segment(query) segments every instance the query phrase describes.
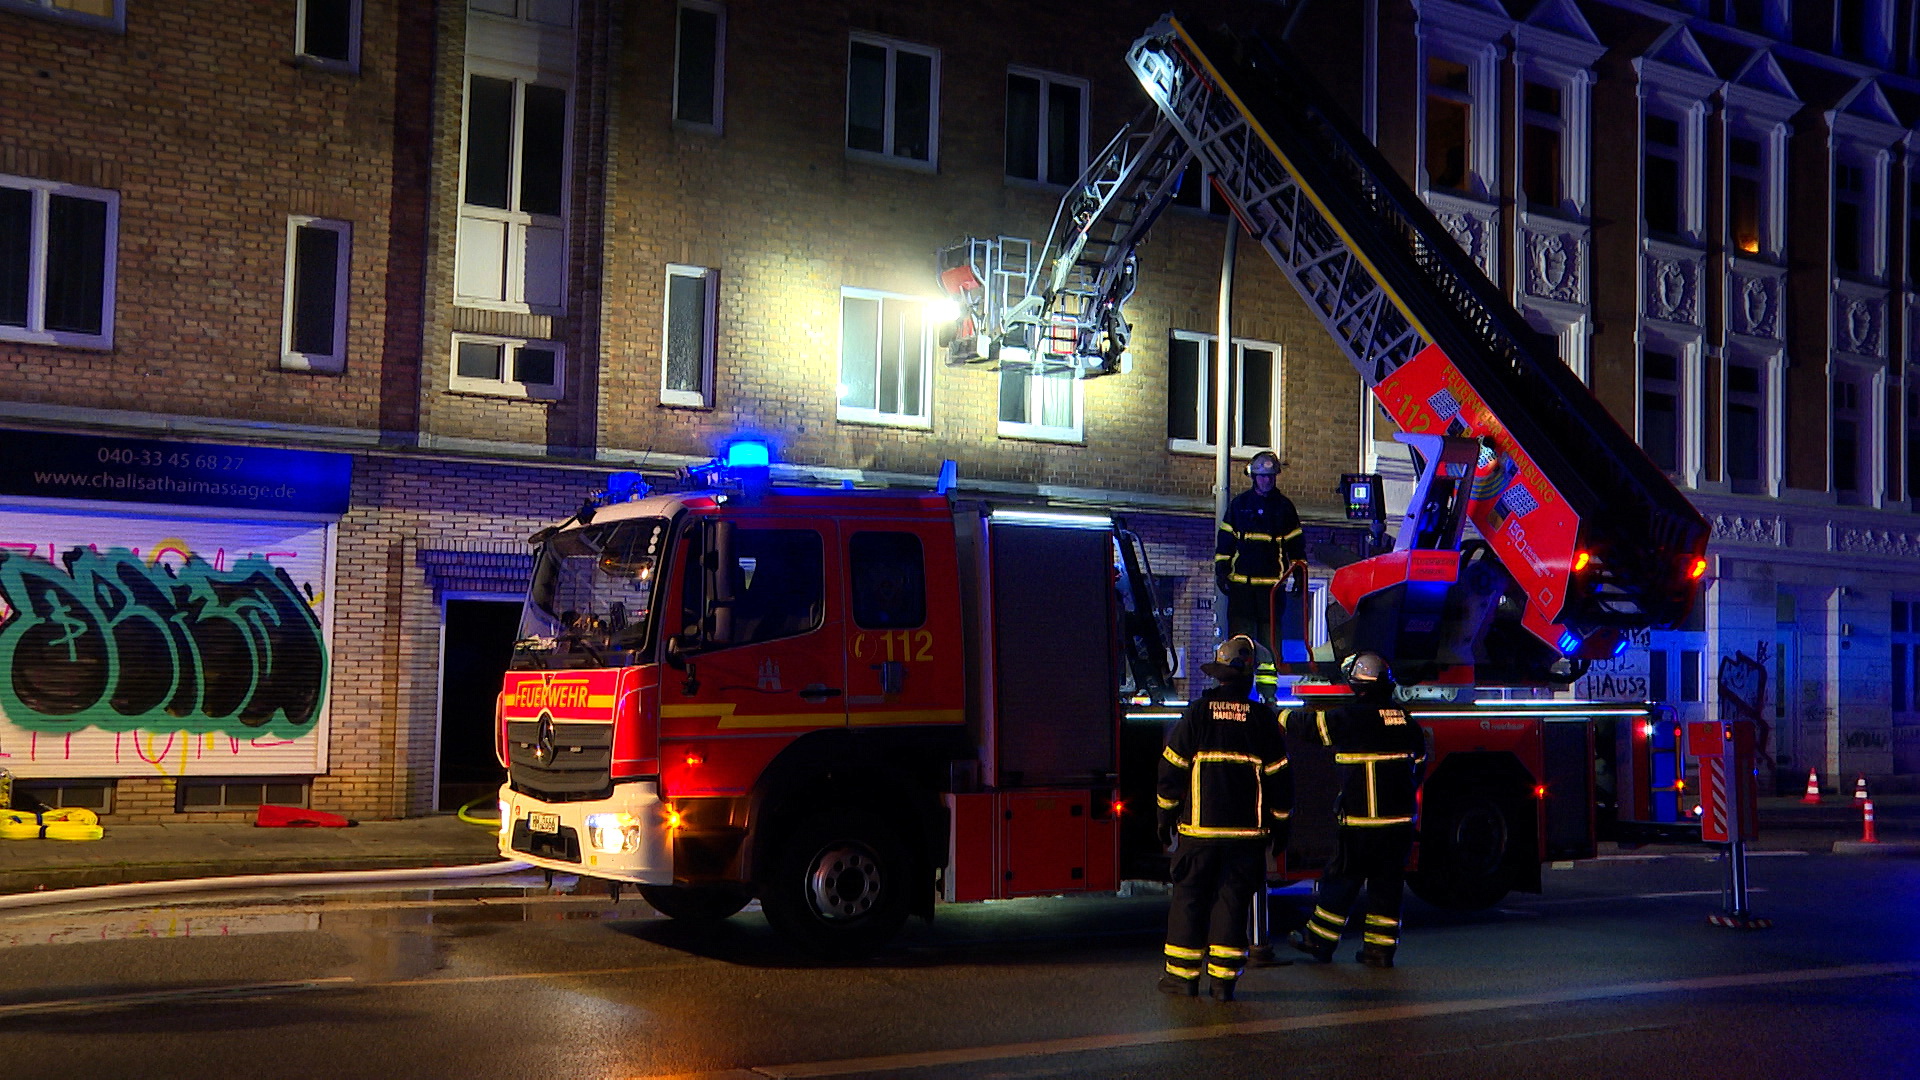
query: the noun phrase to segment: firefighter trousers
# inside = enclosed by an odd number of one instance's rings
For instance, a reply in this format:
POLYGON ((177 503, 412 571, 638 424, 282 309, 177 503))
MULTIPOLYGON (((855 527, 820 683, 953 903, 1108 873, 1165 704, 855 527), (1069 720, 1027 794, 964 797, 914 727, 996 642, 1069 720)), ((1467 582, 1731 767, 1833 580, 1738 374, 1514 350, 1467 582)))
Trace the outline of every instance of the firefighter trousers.
POLYGON ((1399 941, 1405 868, 1414 835, 1412 825, 1368 826, 1343 825, 1339 830, 1337 854, 1316 889, 1316 906, 1308 921, 1306 941, 1318 952, 1330 953, 1344 932, 1352 909, 1364 884, 1368 896, 1362 941, 1368 951, 1391 957, 1399 941))
POLYGON ((1261 840, 1198 841, 1182 836, 1172 864, 1173 882, 1165 956, 1165 971, 1182 979, 1197 980, 1203 969, 1219 983, 1236 981, 1244 970, 1248 953, 1249 916, 1254 892, 1265 883, 1267 841, 1261 840))

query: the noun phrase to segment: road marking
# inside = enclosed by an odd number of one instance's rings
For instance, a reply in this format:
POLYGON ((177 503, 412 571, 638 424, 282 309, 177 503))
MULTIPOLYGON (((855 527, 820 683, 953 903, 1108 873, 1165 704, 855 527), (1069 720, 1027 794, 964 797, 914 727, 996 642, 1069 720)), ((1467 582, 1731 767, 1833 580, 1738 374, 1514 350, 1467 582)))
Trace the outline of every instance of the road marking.
POLYGON ((913 1069, 962 1065, 1021 1057, 1109 1051, 1204 1040, 1350 1026, 1651 995, 1742 988, 1804 982, 1862 979, 1885 976, 1920 974, 1920 961, 1764 972, 1565 989, 1503 998, 1483 998, 1352 1010, 1200 1027, 1088 1036, 970 1048, 654 1076, 646 1080, 790 1080, 875 1073, 890 1074, 913 1069))
MULTIPOLYGON (((1604 896, 1540 899, 1527 902, 1529 907, 1631 900, 1668 899, 1711 896, 1716 897, 1723 895, 1723 890, 1719 889, 1658 892, 1620 896, 1604 896)), ((1760 893, 1769 891, 1764 887, 1749 888, 1749 893, 1760 893)))
POLYGON ((334 988, 355 981, 350 977, 342 976, 312 979, 177 989, 0 1005, 0 1018, 70 1012, 85 1012, 150 1005, 172 1005, 201 1000, 226 1000, 271 994, 334 988))
POLYGON ((427 977, 410 979, 369 981, 361 985, 377 988, 477 984, 518 981, 657 972, 670 965, 654 964, 642 966, 628 966, 608 968, 461 976, 427 977))

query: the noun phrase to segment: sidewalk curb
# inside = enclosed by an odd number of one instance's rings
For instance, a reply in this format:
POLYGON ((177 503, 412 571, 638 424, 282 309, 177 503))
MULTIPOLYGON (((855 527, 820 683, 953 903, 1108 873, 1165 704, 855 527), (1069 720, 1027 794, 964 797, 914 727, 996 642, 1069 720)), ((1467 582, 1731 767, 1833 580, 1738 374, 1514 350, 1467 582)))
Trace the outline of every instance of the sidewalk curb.
POLYGON ((458 880, 499 875, 529 869, 531 864, 504 860, 474 865, 411 867, 291 873, 267 873, 183 878, 45 890, 0 896, 0 913, 48 905, 205 891, 326 885, 372 884, 432 880, 458 880))
POLYGON ((1871 843, 1855 840, 1835 841, 1831 850, 1836 854, 1870 856, 1911 856, 1920 855, 1920 842, 1896 841, 1883 841, 1871 843))

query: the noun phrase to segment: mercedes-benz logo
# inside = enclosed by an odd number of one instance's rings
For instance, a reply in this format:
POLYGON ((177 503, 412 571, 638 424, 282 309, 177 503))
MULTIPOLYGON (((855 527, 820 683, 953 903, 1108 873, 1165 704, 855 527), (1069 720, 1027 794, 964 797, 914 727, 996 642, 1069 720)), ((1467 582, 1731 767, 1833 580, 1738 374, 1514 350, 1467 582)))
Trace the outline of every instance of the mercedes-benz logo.
POLYGON ((540 716, 534 751, 536 759, 543 762, 550 762, 555 758, 556 750, 554 724, 551 714, 543 711, 540 716))

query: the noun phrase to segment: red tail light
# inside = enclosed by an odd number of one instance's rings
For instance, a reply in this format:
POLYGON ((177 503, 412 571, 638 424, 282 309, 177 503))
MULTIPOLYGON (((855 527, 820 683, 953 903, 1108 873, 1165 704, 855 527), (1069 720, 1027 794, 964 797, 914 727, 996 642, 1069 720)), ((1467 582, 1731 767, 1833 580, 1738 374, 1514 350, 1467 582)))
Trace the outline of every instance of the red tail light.
POLYGON ((1707 560, 1703 557, 1697 557, 1692 564, 1689 570, 1689 578, 1697 580, 1703 577, 1707 570, 1708 565, 1707 560))
POLYGON ((1580 572, 1587 568, 1591 561, 1591 554, 1585 551, 1581 551, 1576 553, 1573 564, 1573 571, 1580 572))

